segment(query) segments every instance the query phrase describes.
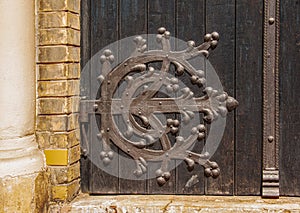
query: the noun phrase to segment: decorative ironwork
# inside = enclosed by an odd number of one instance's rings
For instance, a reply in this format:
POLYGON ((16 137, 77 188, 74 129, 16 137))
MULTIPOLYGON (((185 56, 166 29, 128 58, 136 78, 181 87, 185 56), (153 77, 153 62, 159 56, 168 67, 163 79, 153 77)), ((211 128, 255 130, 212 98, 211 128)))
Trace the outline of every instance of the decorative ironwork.
MULTIPOLYGON (((136 168, 133 172, 137 177, 146 173, 149 161, 161 162, 161 167, 155 171, 158 184, 162 187, 170 178, 170 173, 167 167, 171 160, 177 159, 184 160, 187 165, 188 170, 193 170, 196 163, 203 166, 205 175, 215 178, 219 176, 220 170, 217 163, 209 160, 209 153, 200 154, 189 150, 196 142, 205 139, 207 129, 205 125, 201 123, 190 127, 188 136, 180 135, 180 128, 189 125, 196 113, 202 113, 204 121, 209 124, 214 121, 220 116, 226 116, 227 112, 237 108, 238 102, 233 98, 228 96, 226 92, 216 90, 210 87, 205 87, 206 80, 204 71, 196 69, 186 61, 201 54, 208 57, 209 51, 217 46, 219 38, 219 34, 215 32, 205 35, 203 44, 196 46, 194 41, 188 41, 186 50, 180 51, 171 51, 170 34, 164 27, 158 28, 157 41, 163 49, 147 51, 146 40, 138 35, 134 40, 136 48, 132 55, 115 67, 111 67, 114 57, 111 50, 105 50, 100 58, 102 65, 102 71, 98 78, 100 85, 98 100, 81 100, 81 110, 82 132, 86 131, 83 124, 87 122, 87 114, 101 114, 98 137, 103 145, 103 149, 99 154, 104 164, 109 165, 115 153, 111 150, 111 143, 113 143, 124 152, 136 161, 136 168), (203 90, 203 96, 196 97, 189 87, 182 87, 179 82, 178 77, 187 72, 191 83, 203 90), (156 112, 165 113, 175 113, 181 116, 181 119, 169 118, 163 121, 156 116, 156 112), (168 98, 160 98, 156 96, 158 88, 164 88, 168 98), (116 114, 122 120, 124 129, 120 129, 115 119, 116 114), (175 68, 175 76, 168 75, 171 66, 175 68), (159 142, 162 148, 158 150, 150 147, 159 142), (156 69, 150 65, 155 61, 160 66, 156 69), (116 98, 115 93, 122 86, 120 94, 116 98), (169 134, 175 135, 175 141, 170 140, 169 134)), ((83 137, 86 145, 84 154, 88 153, 88 141, 85 132, 83 137)))
POLYGON ((264 97, 263 112, 263 165, 262 192, 262 197, 268 197, 279 198, 279 169, 278 165, 279 157, 279 152, 278 148, 279 140, 279 83, 278 82, 279 76, 278 66, 279 58, 279 0, 264 0, 264 56, 263 79, 263 93, 264 97))

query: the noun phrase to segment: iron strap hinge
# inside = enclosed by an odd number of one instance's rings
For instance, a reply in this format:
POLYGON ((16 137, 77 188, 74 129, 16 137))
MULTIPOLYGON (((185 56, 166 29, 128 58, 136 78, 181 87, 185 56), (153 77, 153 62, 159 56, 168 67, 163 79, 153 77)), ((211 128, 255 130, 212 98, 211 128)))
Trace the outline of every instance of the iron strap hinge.
POLYGON ((263 166, 262 189, 262 197, 277 198, 279 197, 279 168, 278 164, 279 154, 278 146, 279 142, 279 114, 278 75, 279 33, 279 0, 264 0, 264 55, 263 78, 263 166))
POLYGON ((80 103, 80 111, 79 118, 81 135, 82 135, 81 153, 85 158, 89 153, 89 137, 88 139, 89 132, 88 134, 89 128, 89 118, 88 103, 90 103, 86 100, 81 100, 80 103))

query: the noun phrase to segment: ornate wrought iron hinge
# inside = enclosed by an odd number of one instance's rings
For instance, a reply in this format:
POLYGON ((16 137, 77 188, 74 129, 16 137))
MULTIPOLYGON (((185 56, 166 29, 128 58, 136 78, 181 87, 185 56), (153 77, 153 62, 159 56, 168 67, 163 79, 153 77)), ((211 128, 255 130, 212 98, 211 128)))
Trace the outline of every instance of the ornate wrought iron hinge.
POLYGON ((279 166, 278 168, 279 154, 278 148, 279 140, 279 97, 278 93, 279 87, 278 81, 279 75, 278 67, 279 55, 279 0, 264 0, 264 56, 263 79, 263 119, 263 163, 262 196, 265 197, 279 198, 279 166))
MULTIPOLYGON (((209 56, 209 50, 216 48, 220 36, 215 32, 205 35, 203 44, 196 46, 194 41, 188 41, 186 49, 179 51, 172 51, 170 43, 170 33, 163 27, 158 29, 156 39, 163 49, 147 51, 146 40, 138 35, 134 40, 136 47, 132 55, 113 68, 111 64, 114 60, 114 56, 111 50, 105 50, 100 58, 102 69, 98 79, 100 86, 97 100, 81 100, 81 113, 82 131, 87 132, 84 124, 88 122, 88 116, 101 115, 98 137, 102 144, 102 149, 99 154, 104 165, 109 165, 115 155, 111 148, 112 143, 137 162, 133 172, 136 177, 140 177, 146 173, 150 162, 159 162, 161 166, 154 171, 159 185, 164 185, 170 178, 169 164, 173 160, 183 160, 187 165, 188 170, 194 169, 195 164, 203 165, 206 176, 219 177, 220 171, 217 163, 209 160, 210 152, 197 153, 190 150, 194 144, 205 139, 207 130, 205 124, 193 122, 197 113, 204 114, 203 119, 208 125, 221 117, 226 116, 227 112, 237 108, 238 102, 233 98, 228 96, 226 92, 220 91, 206 85, 205 71, 196 69, 186 61, 200 55, 209 56), (197 98, 190 88, 180 82, 179 77, 186 73, 192 85, 196 85, 204 93, 197 98), (158 113, 162 114, 169 113, 177 114, 177 117, 163 119, 159 117, 158 113), (157 94, 162 89, 168 98, 160 98, 157 94), (161 149, 152 149, 156 143, 160 144, 161 149), (184 134, 179 130, 188 128, 188 134, 184 134), (170 140, 170 135, 174 135, 175 141, 170 140), (171 70, 176 74, 170 75, 171 70), (152 67, 155 62, 157 67, 152 67)), ((86 146, 89 144, 85 132, 83 136, 86 146)), ((88 153, 88 148, 84 148, 84 155, 88 153)))

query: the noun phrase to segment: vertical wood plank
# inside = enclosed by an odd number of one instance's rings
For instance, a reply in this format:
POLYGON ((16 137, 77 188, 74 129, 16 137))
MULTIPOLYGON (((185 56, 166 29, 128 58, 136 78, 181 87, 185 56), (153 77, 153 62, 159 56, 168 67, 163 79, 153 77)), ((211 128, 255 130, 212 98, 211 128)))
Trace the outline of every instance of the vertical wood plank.
POLYGON ((119 21, 120 27, 120 39, 127 37, 136 35, 145 34, 147 33, 147 1, 145 0, 120 0, 120 23, 119 21))
POLYGON ((164 27, 171 33, 171 37, 175 35, 175 0, 169 0, 165 1, 161 0, 149 0, 148 3, 148 33, 152 34, 156 34, 159 27, 164 27))
MULTIPOLYGON (((119 24, 120 28, 119 35, 121 39, 131 36, 145 34, 147 33, 147 0, 120 0, 120 19, 119 24)), ((132 180, 120 178, 119 181, 119 189, 120 193, 131 194, 142 194, 146 193, 146 181, 144 176, 140 176, 141 180, 132 180)), ((124 162, 120 156, 119 163, 119 171, 120 177, 125 176, 129 176, 128 172, 129 173, 133 173, 133 170, 136 166, 134 161, 129 161, 132 163, 124 162)), ((121 46, 120 44, 121 51, 119 51, 119 54, 124 54, 128 56, 132 53, 132 49, 127 46, 121 46)), ((127 155, 120 150, 120 155, 123 155, 125 157, 132 158, 127 155)), ((124 88, 120 85, 121 93, 124 88)), ((122 58, 126 56, 120 56, 122 58)), ((126 127, 123 128, 126 129, 126 127)))
MULTIPOLYGON (((205 34, 205 0, 182 0, 177 2, 176 7, 176 38, 186 41, 193 40, 198 44, 203 42, 203 38, 205 34)), ((204 194, 204 173, 202 167, 198 165, 196 165, 194 170, 190 172, 188 171, 184 162, 182 162, 176 169, 176 194, 204 194), (187 183, 196 177, 195 182, 191 186, 187 183)), ((195 145, 193 149, 196 153, 201 153, 204 145, 203 141, 198 141, 195 145)), ((180 80, 191 89, 194 86, 191 84, 189 76, 181 76, 180 80)), ((198 87, 194 87, 193 91, 196 96, 197 94, 198 87)), ((198 60, 203 60, 201 59, 198 58, 198 60)), ((201 68, 204 69, 204 67, 201 68)))
MULTIPOLYGON (((91 4, 90 0, 82 0, 81 3, 81 17, 80 15, 81 21, 80 19, 81 27, 81 59, 80 63, 81 67, 81 72, 91 57, 90 52, 90 32, 91 34, 90 25, 90 4, 91 4)), ((89 176, 86 174, 89 174, 90 170, 90 159, 86 157, 81 157, 80 160, 81 185, 81 190, 86 193, 89 192, 89 176)), ((88 87, 89 83, 90 80, 89 75, 81 75, 80 84, 80 93, 81 97, 88 97, 89 95, 89 91, 88 87)), ((83 140, 81 140, 81 145, 84 146, 83 144, 83 140)), ((89 72, 89 71, 87 67, 85 72, 89 72)))
POLYGON ((280 164, 279 162, 280 170, 280 194, 284 196, 300 196, 300 154, 299 156, 300 150, 300 97, 299 99, 300 89, 299 85, 300 79, 300 65, 299 61, 300 57, 300 8, 300 1, 282 1, 281 2, 280 35, 280 60, 279 64, 280 82, 280 164))
MULTIPOLYGON (((118 40, 118 2, 113 0, 99 0, 95 1, 91 1, 91 54, 92 56, 109 44, 118 40)), ((90 186, 92 193, 102 193, 100 194, 109 193, 118 193, 119 186, 118 185, 118 179, 117 175, 111 175, 107 173, 99 168, 98 164, 102 165, 104 163, 100 160, 99 151, 99 147, 101 144, 98 140, 96 134, 91 135, 92 141, 89 143, 92 143, 91 148, 91 157, 94 163, 91 165, 90 174, 90 186)), ((113 173, 118 174, 118 147, 112 146, 114 151, 116 152, 112 161, 107 167, 113 173)), ((95 70, 91 66, 91 81, 95 81, 95 80, 99 74, 99 70, 95 70)), ((92 124, 95 126, 94 133, 97 132, 97 128, 96 124, 92 124)), ((97 91, 96 87, 91 89, 94 91, 97 91)))
MULTIPOLYGON (((169 1, 161 0, 148 0, 148 34, 156 34, 159 27, 165 27, 171 34, 171 36, 175 36, 175 0, 167 0, 169 1)), ((148 181, 148 192, 152 194, 175 194, 175 178, 176 174, 174 169, 171 173, 171 177, 169 181, 163 186, 159 186, 157 183, 156 178, 150 179, 148 181)), ((160 164, 157 164, 157 170, 160 166, 160 164)), ((149 172, 156 171, 155 170, 149 172)))
POLYGON ((252 1, 243 0, 237 1, 236 10, 236 48, 236 97, 240 104, 236 111, 236 158, 235 162, 236 166, 235 173, 235 193, 238 195, 260 195, 262 151, 262 76, 262 56, 263 14, 263 2, 258 0, 252 1))
MULTIPOLYGON (((211 54, 209 59, 218 74, 224 89, 229 95, 234 96, 234 88, 235 84, 234 80, 235 70, 235 0, 216 0, 214 1, 206 1, 206 32, 209 33, 215 31, 220 34, 220 40, 216 49, 211 54)), ((228 194, 233 195, 234 169, 234 113, 228 113, 226 121, 226 126, 222 140, 217 150, 211 158, 211 160, 217 162, 221 170, 221 174, 217 179, 209 178, 207 179, 206 194, 221 194, 225 195, 228 194)))

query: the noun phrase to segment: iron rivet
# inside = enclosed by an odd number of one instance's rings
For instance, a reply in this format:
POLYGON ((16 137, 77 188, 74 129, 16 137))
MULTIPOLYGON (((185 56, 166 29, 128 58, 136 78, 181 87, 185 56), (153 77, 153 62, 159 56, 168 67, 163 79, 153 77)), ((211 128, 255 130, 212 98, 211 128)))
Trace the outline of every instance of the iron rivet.
POLYGON ((112 81, 107 81, 108 84, 112 83, 110 82, 112 81))
POLYGON ((130 151, 130 149, 127 149, 128 154, 130 151))
POLYGON ((124 66, 127 66, 127 63, 125 63, 124 66))
POLYGON ((124 107, 125 106, 121 105, 120 108, 123 109, 124 107))
POLYGON ((107 128, 107 132, 111 131, 109 130, 111 129, 107 128))
POLYGON ((268 140, 271 144, 274 140, 274 137, 273 136, 269 136, 268 139, 268 140))
POLYGON ((269 23, 270 25, 274 24, 275 20, 275 19, 271 17, 270 19, 269 17, 269 23))
POLYGON ((143 112, 139 111, 138 114, 141 115, 142 113, 143 112))
POLYGON ((162 105, 162 102, 159 102, 159 105, 162 105))
POLYGON ((94 104, 93 106, 93 110, 96 112, 98 109, 98 104, 94 104))

